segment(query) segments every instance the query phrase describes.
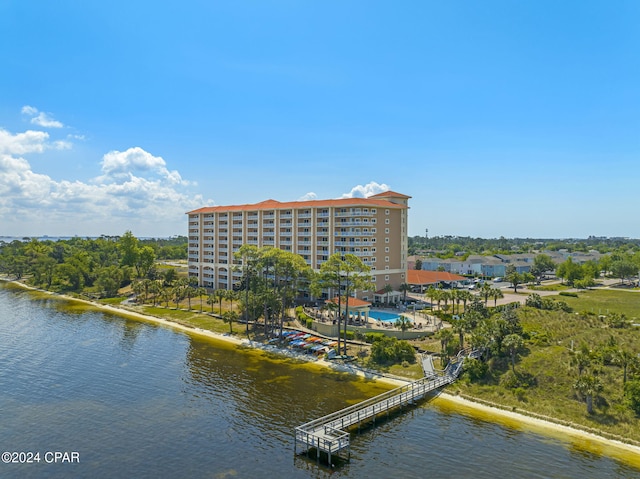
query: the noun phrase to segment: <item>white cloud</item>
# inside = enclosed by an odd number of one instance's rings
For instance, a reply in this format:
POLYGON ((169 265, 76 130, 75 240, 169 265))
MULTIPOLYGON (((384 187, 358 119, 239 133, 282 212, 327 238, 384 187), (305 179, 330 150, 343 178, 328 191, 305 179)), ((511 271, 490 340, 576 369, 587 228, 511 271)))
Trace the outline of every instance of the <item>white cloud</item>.
POLYGON ((309 192, 307 193, 298 199, 298 201, 307 201, 316 200, 317 198, 317 194, 313 192, 309 192))
POLYGON ((104 155, 102 162, 102 170, 105 175, 97 179, 101 182, 132 176, 133 172, 145 172, 154 173, 173 184, 189 184, 185 182, 177 171, 169 171, 163 158, 154 156, 139 147, 134 147, 122 152, 115 150, 104 155))
POLYGON ((46 132, 28 130, 28 131, 14 135, 0 127, 0 154, 19 155, 35 152, 41 153, 45 150, 49 136, 46 132))
POLYGON ((380 193, 387 191, 390 189, 388 185, 384 184, 379 184, 373 181, 365 185, 358 185, 352 188, 350 192, 342 195, 341 198, 364 198, 380 193))
POLYGON ((21 110, 24 115, 31 117, 30 121, 31 123, 44 128, 61 128, 65 125, 59 121, 53 119, 49 114, 44 112, 40 112, 37 108, 30 106, 26 105, 21 110))
POLYGON ((42 153, 48 149, 62 150, 72 148, 72 142, 62 140, 49 142, 49 134, 41 131, 27 130, 26 132, 20 133, 14 135, 0 127, 0 154, 17 155, 21 155, 31 153, 42 153))
POLYGON ((57 181, 47 175, 34 172, 28 161, 20 156, 27 153, 45 153, 47 149, 63 149, 71 147, 70 141, 49 142, 49 135, 44 132, 28 131, 16 134, 0 129, 0 221, 6 234, 92 235, 107 234, 121 234, 128 229, 139 235, 171 235, 184 233, 185 212, 214 202, 199 195, 192 195, 186 190, 190 183, 182 179, 178 171, 169 171, 163 158, 155 156, 139 147, 134 147, 122 152, 112 151, 105 154, 101 161, 102 175, 87 181, 67 180, 57 181))

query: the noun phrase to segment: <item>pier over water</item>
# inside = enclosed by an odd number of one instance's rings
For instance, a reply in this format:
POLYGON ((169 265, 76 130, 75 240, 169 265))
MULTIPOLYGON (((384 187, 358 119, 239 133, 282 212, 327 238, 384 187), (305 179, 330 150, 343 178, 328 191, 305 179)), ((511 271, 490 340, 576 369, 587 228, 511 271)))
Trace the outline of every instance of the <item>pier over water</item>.
POLYGON ((422 360, 425 377, 361 402, 304 424, 295 428, 294 452, 298 454, 298 447, 301 446, 301 452, 308 452, 312 449, 316 449, 316 456, 319 460, 321 453, 327 454, 327 464, 332 465, 331 457, 347 450, 347 461, 350 457, 350 434, 348 430, 351 426, 358 425, 364 422, 371 421, 375 422, 376 417, 402 407, 413 404, 422 399, 429 393, 442 388, 454 382, 462 370, 463 362, 466 357, 477 357, 477 351, 466 351, 460 352, 444 371, 434 371, 429 357, 422 360))

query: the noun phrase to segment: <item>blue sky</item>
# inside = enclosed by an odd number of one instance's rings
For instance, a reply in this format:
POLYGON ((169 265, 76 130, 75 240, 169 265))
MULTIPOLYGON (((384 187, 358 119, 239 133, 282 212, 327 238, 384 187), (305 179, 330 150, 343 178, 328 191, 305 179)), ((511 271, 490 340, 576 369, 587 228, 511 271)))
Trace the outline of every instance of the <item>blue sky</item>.
POLYGON ((390 189, 412 196, 409 235, 455 235, 489 237, 585 237, 589 235, 640 237, 637 213, 640 184, 640 2, 632 1, 385 1, 253 1, 111 2, 0 0, 0 235, 113 235, 130 230, 137 236, 186 235, 186 212, 202 206, 252 203, 271 198, 282 201, 364 195, 390 189))

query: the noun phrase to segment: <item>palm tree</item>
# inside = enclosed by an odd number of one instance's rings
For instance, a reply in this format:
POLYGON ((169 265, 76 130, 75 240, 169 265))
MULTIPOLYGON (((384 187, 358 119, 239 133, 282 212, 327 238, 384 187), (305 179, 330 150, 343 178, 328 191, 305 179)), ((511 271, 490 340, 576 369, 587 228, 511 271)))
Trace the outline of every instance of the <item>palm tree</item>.
POLYGON ((464 335, 466 331, 467 327, 467 323, 464 319, 452 320, 452 331, 458 334, 459 338, 459 347, 461 350, 464 349, 464 335))
POLYGON ((233 290, 228 290, 227 293, 226 298, 230 303, 230 309, 233 310, 233 301, 238 299, 239 295, 237 291, 233 290))
POLYGON ((196 290, 196 294, 199 296, 200 300, 200 313, 204 312, 203 311, 203 297, 206 296, 207 292, 205 288, 203 287, 198 287, 196 290))
POLYGON ((436 338, 440 339, 442 352, 441 357, 446 358, 446 362, 448 362, 448 346, 450 342, 453 338, 453 331, 449 328, 441 328, 436 334, 436 338))
POLYGON ((487 283, 483 283, 481 287, 479 292, 480 296, 484 299, 485 303, 485 307, 487 305, 489 297, 491 296, 491 291, 493 288, 487 283))
POLYGON ((225 311, 222 315, 222 318, 224 322, 229 324, 230 328, 230 334, 233 334, 232 325, 233 321, 235 321, 239 318, 237 312, 231 310, 227 310, 229 311, 225 311))
POLYGON ((627 372, 628 366, 632 364, 636 360, 636 356, 627 350, 619 349, 614 353, 614 357, 613 359, 616 364, 620 365, 623 369, 623 387, 627 381, 627 372))
POLYGON ((153 295, 153 304, 155 307, 158 303, 159 297, 159 295, 162 289, 162 281, 158 280, 153 280, 151 286, 150 284, 149 290, 153 295))
POLYGON ((458 296, 461 300, 463 304, 463 310, 467 311, 466 310, 466 306, 467 302, 472 300, 473 296, 471 292, 467 290, 459 290, 458 292, 458 296))
POLYGON ((165 307, 168 308, 169 306, 169 301, 171 300, 172 296, 172 292, 170 288, 165 286, 163 286, 160 291, 159 296, 160 300, 165 302, 165 307))
POLYGON ((583 375, 577 379, 573 386, 580 396, 585 396, 586 404, 588 414, 593 414, 593 398, 604 389, 601 381, 597 376, 589 375, 583 375))
POLYGON ((191 310, 191 299, 195 294, 196 289, 190 284, 187 284, 184 288, 183 293, 185 298, 186 297, 188 301, 188 309, 191 310))
POLYGON ((213 294, 214 298, 219 302, 219 314, 222 315, 222 303, 226 296, 226 290, 222 289, 216 289, 213 294))
POLYGON ((592 354, 586 342, 582 342, 577 350, 571 352, 572 358, 571 363, 577 366, 579 377, 591 364, 592 358, 592 354))
POLYGON ((211 305, 211 313, 215 312, 214 311, 213 307, 214 305, 217 301, 215 294, 210 294, 207 296, 206 303, 209 305, 211 305))
POLYGON ((403 302, 406 302, 407 293, 411 290, 411 286, 407 283, 402 283, 399 287, 399 292, 400 290, 403 294, 403 302))
MULTIPOLYGON (((144 286, 141 281, 135 281, 132 285, 132 290, 136 295, 136 300, 138 300, 140 295, 141 295, 144 290, 144 286)), ((144 300, 143 300, 139 302, 144 302, 144 300)))
POLYGON ((153 283, 151 279, 146 278, 141 281, 144 291, 144 303, 146 303, 148 298, 149 291, 151 288, 153 283))
POLYGON ((438 289, 434 289, 433 294, 434 294, 433 298, 435 299, 438 309, 439 311, 440 309, 440 304, 441 302, 444 298, 444 290, 438 289))
POLYGON ((450 291, 445 290, 441 290, 441 297, 444 302, 444 307, 442 308, 446 311, 444 312, 448 311, 448 301, 452 299, 452 295, 450 291))
POLYGON ((177 310, 180 302, 184 299, 185 295, 186 288, 188 287, 188 282, 186 278, 182 278, 177 281, 172 289, 172 294, 174 301, 176 305, 177 310))
POLYGON ((425 297, 429 298, 430 302, 430 308, 433 312, 433 302, 435 299, 437 295, 436 291, 437 291, 433 286, 429 286, 429 287, 425 293, 425 297))
POLYGON ((395 327, 396 327, 401 330, 402 333, 401 338, 404 339, 404 332, 411 327, 412 323, 411 320, 403 315, 400 315, 398 319, 395 322, 395 327))
POLYGON ((384 285, 383 292, 386 293, 386 301, 387 307, 390 303, 389 302, 389 294, 393 292, 393 288, 391 284, 388 283, 384 285))
POLYGON ((505 297, 502 291, 498 288, 490 288, 490 298, 494 300, 494 307, 498 306, 497 305, 497 300, 505 297))
POLYGON ((523 338, 517 334, 509 334, 503 338, 502 345, 508 350, 511 360, 512 370, 515 374, 515 361, 517 354, 524 344, 523 338))

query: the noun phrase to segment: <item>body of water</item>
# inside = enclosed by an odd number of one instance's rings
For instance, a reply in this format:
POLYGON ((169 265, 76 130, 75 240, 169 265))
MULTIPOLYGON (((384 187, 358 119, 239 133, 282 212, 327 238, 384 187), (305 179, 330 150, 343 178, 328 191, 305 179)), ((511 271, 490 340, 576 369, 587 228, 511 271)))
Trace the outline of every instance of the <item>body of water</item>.
POLYGON ((369 311, 368 317, 378 321, 387 322, 394 322, 398 320, 399 316, 398 314, 379 311, 369 311))
POLYGON ((428 402, 351 438, 351 461, 335 471, 293 453, 293 427, 384 391, 383 385, 272 355, 264 351, 244 349, 146 323, 124 319, 74 303, 34 294, 0 283, 0 448, 3 453, 0 478, 311 478, 327 477, 364 478, 528 478, 640 478, 640 470, 628 463, 558 439, 500 425, 461 413, 436 401, 428 402), (5 452, 40 453, 40 461, 26 464, 5 463, 5 452), (55 453, 68 454, 56 462, 55 453))

